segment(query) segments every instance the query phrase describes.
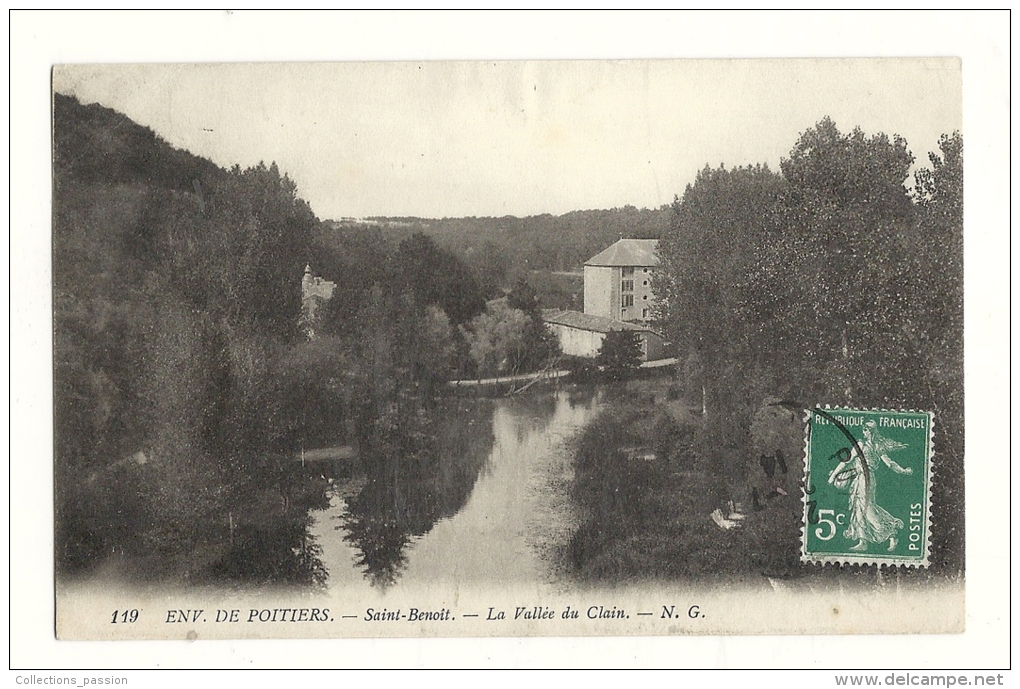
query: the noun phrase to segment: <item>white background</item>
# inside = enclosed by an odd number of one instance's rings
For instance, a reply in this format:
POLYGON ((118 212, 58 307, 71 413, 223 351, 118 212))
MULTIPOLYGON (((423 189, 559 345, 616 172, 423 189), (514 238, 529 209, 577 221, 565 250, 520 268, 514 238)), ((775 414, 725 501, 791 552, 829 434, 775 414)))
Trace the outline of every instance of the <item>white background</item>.
MULTIPOLYGON (((11 15, 10 128, 11 525, 10 572, 11 667, 152 667, 591 666, 664 667, 1006 667, 1009 662, 1010 485, 1009 310, 1009 14, 999 13, 550 13, 391 13, 263 14, 243 12, 177 13, 15 13, 11 15), (52 556, 50 246, 50 66, 64 62, 299 61, 342 60, 751 57, 956 56, 963 57, 966 176, 965 222, 967 415, 967 633, 937 637, 748 637, 678 638, 343 640, 267 642, 56 642, 53 637, 52 556)), ((133 686, 173 681, 143 676, 133 686)), ((833 686, 826 672, 816 681, 833 686)), ((274 681, 248 675, 243 681, 274 681)))

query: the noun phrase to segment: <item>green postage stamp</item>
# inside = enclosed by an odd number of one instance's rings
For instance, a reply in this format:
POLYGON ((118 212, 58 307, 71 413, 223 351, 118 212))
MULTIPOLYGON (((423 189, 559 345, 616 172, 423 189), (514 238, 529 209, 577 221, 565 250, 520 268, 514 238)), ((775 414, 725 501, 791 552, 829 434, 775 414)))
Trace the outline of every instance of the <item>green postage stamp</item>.
POLYGON ((815 408, 808 411, 805 445, 805 496, 802 558, 805 562, 882 564, 924 567, 928 565, 930 534, 930 491, 934 415, 929 412, 815 408))

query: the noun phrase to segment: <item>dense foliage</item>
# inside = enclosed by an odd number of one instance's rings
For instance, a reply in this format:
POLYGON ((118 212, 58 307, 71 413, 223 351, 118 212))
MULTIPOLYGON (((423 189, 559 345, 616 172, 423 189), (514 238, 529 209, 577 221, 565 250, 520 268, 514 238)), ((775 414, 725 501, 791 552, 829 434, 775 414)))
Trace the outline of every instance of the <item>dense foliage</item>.
MULTIPOLYGON (((520 218, 512 216, 428 219, 379 217, 367 219, 370 224, 359 227, 371 228, 396 242, 420 232, 427 235, 439 245, 452 251, 472 268, 489 298, 495 298, 521 278, 540 270, 542 274, 579 271, 584 262, 622 237, 651 239, 660 237, 669 227, 670 211, 668 205, 658 209, 643 209, 627 206, 615 209, 574 211, 557 216, 545 214, 520 218)), ((360 225, 349 220, 329 223, 339 230, 360 225)), ((565 308, 570 304, 549 301, 542 306, 565 308)))
POLYGON ((637 370, 640 366, 642 358, 642 346, 640 338, 635 331, 621 330, 607 333, 595 360, 595 365, 602 368, 607 378, 611 380, 618 380, 637 370))
MULTIPOLYGON (((931 154, 932 169, 918 171, 913 196, 906 184, 914 159, 903 139, 880 134, 869 137, 857 129, 845 135, 827 118, 803 134, 777 173, 763 167, 705 168, 674 204, 674 226, 659 242, 662 269, 656 279, 660 321, 684 364, 689 389, 701 393, 708 413, 701 430, 702 452, 738 452, 750 457, 751 419, 766 399, 848 406, 934 410, 941 430, 940 480, 935 487, 936 502, 962 501, 963 360, 962 351, 962 140, 958 134, 942 137, 941 155, 931 154)), ((962 558, 962 509, 937 512, 944 540, 936 544, 936 559, 962 558)))
POLYGON ((241 490, 258 452, 288 443, 275 375, 275 362, 299 337, 295 315, 301 308, 294 278, 311 250, 311 232, 317 221, 308 206, 297 197, 295 185, 273 165, 226 171, 170 145, 117 113, 58 95, 55 99, 54 282, 55 465, 57 500, 57 561, 62 568, 76 569, 113 553, 130 551, 175 553, 198 547, 203 530, 230 518, 213 507, 224 490, 241 490))
MULTIPOLYGON (((913 157, 902 139, 841 132, 827 119, 803 134, 777 173, 763 166, 704 169, 671 209, 592 211, 526 218, 378 219, 369 224, 321 223, 276 164, 226 170, 172 146, 117 112, 57 95, 54 102, 54 173, 53 228, 56 558, 60 572, 81 571, 117 554, 157 561, 147 570, 195 578, 204 576, 321 583, 326 575, 307 536, 308 509, 326 505, 326 476, 292 461, 308 447, 356 446, 365 481, 350 501, 349 533, 364 566, 382 585, 393 580, 407 542, 461 506, 480 470, 490 438, 467 436, 437 420, 438 395, 449 379, 538 371, 559 359, 559 344, 541 320, 540 306, 576 306, 576 274, 563 275, 620 237, 660 237, 659 322, 681 359, 684 382, 708 412, 690 446, 708 472, 739 473, 739 457, 756 457, 765 400, 935 410, 937 421, 937 480, 934 486, 935 566, 962 566, 962 508, 963 472, 962 137, 948 134, 907 190, 913 157), (301 278, 305 264, 338 287, 318 311, 313 340, 302 329, 301 278), (434 487, 439 481, 457 484, 448 504, 434 487), (444 458, 468 448, 463 466, 444 458)), ((615 376, 636 365, 641 346, 630 334, 608 336, 598 362, 615 376)), ((618 485, 593 469, 590 486, 618 485)))

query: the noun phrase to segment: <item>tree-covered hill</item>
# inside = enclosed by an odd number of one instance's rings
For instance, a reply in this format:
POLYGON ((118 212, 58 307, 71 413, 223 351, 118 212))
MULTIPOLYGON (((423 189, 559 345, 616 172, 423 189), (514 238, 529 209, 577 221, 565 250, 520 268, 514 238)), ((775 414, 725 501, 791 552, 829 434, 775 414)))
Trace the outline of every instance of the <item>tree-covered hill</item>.
MULTIPOLYGON (((367 224, 389 239, 398 241, 417 233, 424 233, 465 260, 485 285, 506 288, 530 271, 578 271, 585 261, 622 237, 658 239, 670 226, 671 208, 643 209, 627 206, 615 209, 574 211, 560 215, 545 214, 522 217, 474 217, 434 219, 399 217, 367 217, 367 224)), ((326 221, 336 227, 357 225, 357 220, 326 221)))
POLYGON ((309 256, 311 232, 318 222, 290 179, 273 165, 226 171, 207 160, 171 147, 152 132, 114 111, 57 94, 54 99, 53 288, 57 563, 61 570, 81 568, 110 553, 155 547, 174 554, 198 547, 204 520, 216 520, 210 500, 249 468, 256 450, 287 445, 285 415, 275 395, 274 361, 299 338, 300 274, 309 256))
POLYGON ((224 171, 212 162, 171 146, 149 128, 139 125, 123 114, 97 104, 84 105, 74 97, 56 93, 53 101, 54 175, 57 182, 76 181, 80 183, 123 184, 143 184, 181 191, 193 191, 196 180, 203 185, 224 177, 224 171))
POLYGON ((329 504, 323 475, 291 460, 304 448, 354 445, 369 493, 391 489, 386 477, 414 457, 417 499, 429 518, 423 521, 392 501, 379 503, 367 516, 362 547, 369 563, 379 535, 423 534, 441 513, 425 486, 438 475, 443 439, 427 412, 450 376, 475 372, 466 338, 485 339, 484 296, 472 271, 459 257, 420 234, 392 241, 378 232, 334 231, 319 222, 291 179, 274 164, 224 170, 207 160, 177 149, 117 112, 58 94, 54 99, 53 271, 56 563, 60 576, 87 571, 113 558, 133 563, 129 576, 200 580, 218 577, 321 583, 325 575, 306 532, 309 508, 329 504), (340 287, 318 315, 313 338, 302 317, 302 277, 307 263, 340 287))

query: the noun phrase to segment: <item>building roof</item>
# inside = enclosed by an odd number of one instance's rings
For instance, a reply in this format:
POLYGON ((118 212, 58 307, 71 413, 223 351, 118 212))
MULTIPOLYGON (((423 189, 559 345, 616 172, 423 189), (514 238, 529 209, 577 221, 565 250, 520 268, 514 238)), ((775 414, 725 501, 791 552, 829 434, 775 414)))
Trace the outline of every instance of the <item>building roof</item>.
POLYGON ((543 322, 601 333, 623 330, 640 331, 650 331, 650 328, 637 323, 618 320, 574 311, 554 309, 543 309, 542 314, 543 322))
POLYGON ((621 239, 584 263, 589 266, 658 266, 660 262, 655 252, 659 240, 652 239, 621 239))

